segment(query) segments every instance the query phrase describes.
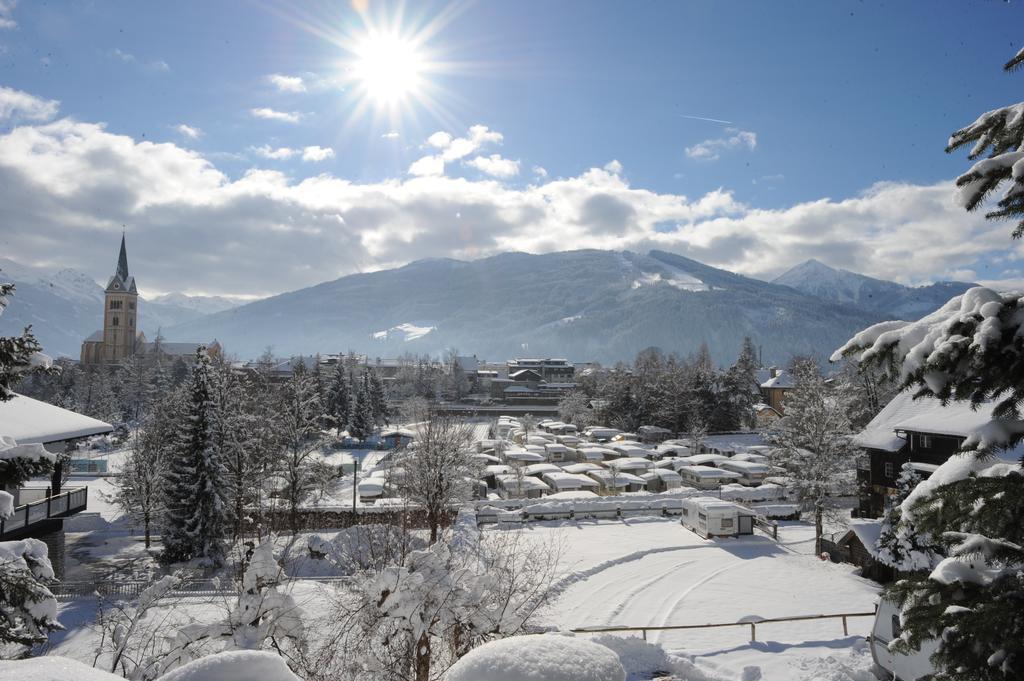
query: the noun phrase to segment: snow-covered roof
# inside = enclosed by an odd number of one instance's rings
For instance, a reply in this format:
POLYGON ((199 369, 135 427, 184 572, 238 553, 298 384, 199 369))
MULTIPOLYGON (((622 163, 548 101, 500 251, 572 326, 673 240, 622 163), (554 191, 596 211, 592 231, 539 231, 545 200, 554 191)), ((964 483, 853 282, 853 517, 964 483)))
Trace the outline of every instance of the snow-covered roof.
POLYGON ((11 400, 0 403, 0 434, 14 438, 19 444, 50 443, 81 437, 111 432, 114 428, 108 423, 59 407, 15 393, 11 400))
POLYGON ((536 463, 523 468, 524 473, 528 475, 538 475, 549 472, 561 472, 561 469, 554 465, 549 463, 536 463))
POLYGON ((737 473, 732 472, 717 468, 706 466, 697 465, 695 466, 682 466, 677 469, 680 474, 691 474, 701 478, 712 479, 733 479, 738 477, 737 473))
POLYGON ((713 464, 728 460, 730 458, 719 454, 698 454, 680 458, 685 458, 691 465, 701 466, 709 464, 713 464))
POLYGON ((865 548, 872 556, 877 556, 877 543, 881 533, 882 523, 879 521, 859 521, 849 524, 849 530, 854 533, 865 548))
POLYGON ((871 420, 861 433, 854 440, 863 447, 892 452, 899 451, 906 441, 897 436, 895 431, 900 430, 961 437, 965 437, 991 420, 994 403, 983 403, 974 411, 968 402, 951 402, 944 407, 938 399, 931 397, 922 397, 915 400, 912 392, 906 391, 898 394, 871 420))
POLYGON ((593 463, 587 462, 577 463, 564 466, 563 470, 570 473, 578 474, 593 470, 600 470, 601 467, 593 463))
POLYGON ((486 643, 472 650, 452 666, 445 676, 448 681, 520 681, 524 679, 535 679, 539 681, 621 681, 626 675, 618 655, 609 648, 583 638, 546 634, 508 637, 486 643))
POLYGON ((394 428, 385 431, 380 434, 380 438, 395 437, 415 438, 416 434, 414 431, 402 428, 394 428))
POLYGON ((550 488, 545 483, 538 478, 530 476, 524 476, 520 478, 513 474, 499 475, 496 479, 505 488, 511 490, 521 490, 525 491, 534 490, 547 490, 550 488))
POLYGON ((507 474, 511 471, 511 467, 507 465, 497 464, 489 465, 484 468, 484 475, 496 475, 507 474))
POLYGON ((515 460, 525 462, 538 462, 543 461, 545 457, 543 455, 536 452, 525 450, 517 450, 505 452, 505 458, 508 460, 515 460))
POLYGON ((656 468, 638 476, 647 481, 651 481, 655 479, 659 479, 670 482, 676 481, 681 482, 682 478, 678 473, 672 470, 664 468, 656 468))
POLYGON ((727 470, 731 469, 751 474, 768 474, 770 471, 770 467, 763 463, 741 460, 731 459, 727 461, 721 462, 720 466, 727 470))
POLYGON ((634 469, 641 468, 645 469, 650 468, 653 464, 650 460, 638 457, 625 457, 612 460, 607 463, 609 468, 615 468, 620 470, 625 469, 634 469))
POLYGON ((791 374, 786 371, 779 371, 776 376, 765 381, 761 385, 762 388, 783 388, 787 389, 795 387, 795 382, 791 374))
POLYGON ((611 485, 614 481, 615 486, 624 486, 628 484, 644 484, 644 480, 638 476, 628 473, 620 471, 616 472, 604 469, 587 471, 586 475, 599 481, 606 485, 611 485))
POLYGON ((378 496, 383 494, 385 480, 382 478, 374 477, 364 479, 357 484, 357 491, 358 495, 364 497, 378 496))
POLYGON ((568 489, 577 489, 583 487, 597 487, 599 483, 586 475, 578 474, 574 474, 558 470, 560 471, 547 472, 541 477, 552 486, 555 490, 568 489))
POLYGON ((911 461, 909 464, 916 471, 930 474, 934 472, 938 469, 938 465, 928 463, 911 461))

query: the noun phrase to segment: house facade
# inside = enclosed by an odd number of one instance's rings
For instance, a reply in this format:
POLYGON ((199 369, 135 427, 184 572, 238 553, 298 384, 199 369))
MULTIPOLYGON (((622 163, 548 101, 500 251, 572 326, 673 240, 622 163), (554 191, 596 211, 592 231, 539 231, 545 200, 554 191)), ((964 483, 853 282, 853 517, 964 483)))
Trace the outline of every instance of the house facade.
POLYGON ((936 398, 924 397, 915 400, 908 391, 897 395, 855 438, 865 454, 858 468, 859 498, 858 515, 864 518, 878 518, 884 515, 897 491, 897 480, 904 464, 910 463, 923 479, 957 452, 966 437, 991 419, 993 404, 983 403, 974 411, 968 403, 952 402, 944 406, 936 398))

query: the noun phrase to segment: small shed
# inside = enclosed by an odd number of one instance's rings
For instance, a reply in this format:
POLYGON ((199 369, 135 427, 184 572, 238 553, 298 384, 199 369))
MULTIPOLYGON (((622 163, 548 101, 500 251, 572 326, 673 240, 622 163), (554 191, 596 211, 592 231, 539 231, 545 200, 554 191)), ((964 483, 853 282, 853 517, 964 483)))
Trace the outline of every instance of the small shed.
POLYGON ((407 429, 397 428, 386 430, 380 434, 380 438, 383 443, 385 448, 392 449, 408 446, 415 438, 415 432, 407 429))
POLYGON ((832 540, 823 539, 822 544, 823 550, 833 562, 844 562, 859 566, 862 576, 882 583, 893 581, 897 576, 896 571, 878 560, 877 544, 881 534, 881 522, 863 520, 852 523, 847 531, 833 536, 832 540))

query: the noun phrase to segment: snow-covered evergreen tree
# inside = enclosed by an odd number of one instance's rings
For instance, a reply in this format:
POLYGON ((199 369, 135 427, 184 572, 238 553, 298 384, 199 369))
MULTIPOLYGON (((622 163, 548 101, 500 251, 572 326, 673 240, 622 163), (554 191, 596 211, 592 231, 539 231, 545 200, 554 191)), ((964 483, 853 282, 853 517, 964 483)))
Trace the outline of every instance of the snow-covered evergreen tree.
POLYGON ((930 569, 938 562, 939 557, 936 553, 936 546, 927 534, 920 531, 912 521, 901 521, 901 505, 921 481, 921 477, 909 462, 903 465, 897 480, 897 494, 892 500, 893 505, 886 512, 877 546, 877 559, 887 565, 901 572, 930 569))
POLYGON ((41 541, 32 537, 18 541, 0 542, 0 657, 17 657, 22 655, 26 648, 46 641, 50 632, 63 629, 57 620, 57 601, 44 583, 55 578, 48 556, 47 546, 41 541))
POLYGON ((360 440, 366 440, 373 432, 373 413, 372 400, 367 376, 365 372, 360 379, 351 382, 356 386, 351 403, 351 414, 349 431, 352 436, 360 440))
POLYGON ((350 421, 351 389, 348 378, 348 371, 343 361, 340 358, 335 366, 326 389, 327 393, 325 410, 338 434, 349 426, 350 421))
MULTIPOLYGON (((917 533, 931 535, 947 556, 929 573, 920 573, 896 584, 890 591, 902 607, 903 634, 896 646, 901 649, 916 648, 922 640, 939 637, 940 644, 932 659, 940 671, 937 677, 959 681, 1003 681, 1024 678, 1024 511, 1024 477, 1020 463, 999 462, 994 455, 1017 448, 1024 442, 1024 296, 978 287, 966 292, 917 322, 886 322, 863 330, 833 355, 834 362, 844 357, 889 372, 902 389, 915 389, 917 395, 972 403, 995 402, 991 420, 961 443, 962 454, 954 455, 904 500, 900 507, 900 525, 912 523, 917 533)), ((988 155, 957 180, 958 198, 967 210, 977 209, 1002 184, 1009 183, 996 208, 987 217, 1020 219, 1024 212, 1024 102, 988 112, 950 137, 949 152, 973 141, 970 159, 988 155)), ((1024 62, 1023 49, 1005 67, 1010 71, 1024 62)), ((1024 235, 1024 219, 1015 228, 1013 237, 1024 235)))
POLYGON ((787 397, 784 417, 777 422, 769 432, 768 439, 773 446, 772 463, 785 469, 790 485, 799 493, 803 506, 813 513, 815 525, 815 552, 820 555, 824 521, 827 513, 834 509, 838 497, 852 494, 855 488, 854 482, 855 460, 860 451, 850 438, 852 434, 848 417, 848 397, 844 391, 830 389, 815 362, 804 360, 793 365, 795 387, 787 397))
POLYGON ((375 428, 388 424, 388 406, 387 395, 382 378, 377 371, 371 368, 366 371, 369 375, 368 379, 368 388, 370 399, 372 418, 375 428))
POLYGON ((224 563, 225 539, 230 510, 225 499, 225 470, 216 439, 218 410, 215 381, 217 377, 205 348, 201 347, 197 350, 188 392, 186 416, 180 439, 170 456, 165 483, 167 513, 163 536, 164 550, 161 560, 168 562, 198 559, 201 565, 218 566, 224 563))

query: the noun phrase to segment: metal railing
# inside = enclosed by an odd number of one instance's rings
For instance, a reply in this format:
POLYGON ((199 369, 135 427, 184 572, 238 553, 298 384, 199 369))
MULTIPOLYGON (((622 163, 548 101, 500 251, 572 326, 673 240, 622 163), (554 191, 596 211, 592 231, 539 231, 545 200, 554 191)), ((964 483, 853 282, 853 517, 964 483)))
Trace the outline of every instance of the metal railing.
POLYGON ((638 631, 642 633, 642 638, 646 640, 648 631, 658 631, 696 629, 741 626, 750 626, 751 643, 756 641, 756 625, 763 624, 796 621, 827 619, 842 619, 843 634, 848 636, 848 618, 855 617, 875 617, 876 611, 870 612, 807 615, 775 618, 758 618, 747 621, 685 625, 647 626, 610 626, 584 627, 572 629, 572 633, 634 632, 638 631))
POLYGON ((58 495, 49 497, 16 507, 10 517, 0 521, 0 539, 4 538, 6 534, 25 529, 35 524, 51 518, 60 518, 87 508, 88 487, 80 487, 71 489, 58 495))
MULTIPOLYGON (((136 598, 155 581, 137 580, 82 582, 56 582, 48 585, 49 591, 60 601, 87 599, 99 596, 106 599, 119 600, 136 598)), ((231 579, 216 580, 212 579, 188 579, 165 593, 163 597, 193 597, 234 596, 239 592, 231 579)), ((348 577, 306 577, 288 579, 284 582, 301 581, 311 581, 325 583, 346 583, 352 580, 348 577)))

